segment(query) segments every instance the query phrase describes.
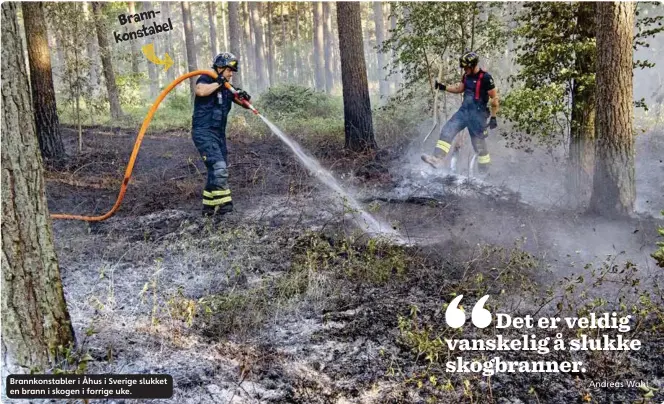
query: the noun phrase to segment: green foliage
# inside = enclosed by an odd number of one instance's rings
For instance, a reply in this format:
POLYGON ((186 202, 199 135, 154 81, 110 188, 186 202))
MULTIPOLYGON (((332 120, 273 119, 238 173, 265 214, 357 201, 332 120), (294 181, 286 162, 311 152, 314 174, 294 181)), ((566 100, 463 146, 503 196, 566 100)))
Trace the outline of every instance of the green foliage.
POLYGON ((519 26, 513 33, 515 39, 521 38, 522 42, 516 47, 517 56, 516 61, 522 68, 513 80, 523 81, 526 87, 535 88, 553 83, 571 86, 575 80, 579 85, 594 86, 594 60, 595 48, 593 3, 526 3, 523 11, 515 18, 519 26))
POLYGON ((404 141, 408 141, 418 136, 417 125, 421 123, 423 106, 425 102, 416 103, 410 102, 403 102, 396 100, 390 100, 386 105, 373 111, 374 125, 377 143, 383 147, 389 147, 404 141))
MULTIPOLYGON (((334 97, 321 92, 317 92, 310 88, 294 85, 280 85, 272 87, 253 103, 261 113, 288 135, 294 136, 300 141, 318 144, 322 142, 335 142, 342 144, 344 137, 343 104, 341 97, 334 97)), ((237 133, 248 135, 271 136, 271 131, 263 122, 241 108, 234 107, 229 120, 229 133, 237 133)))
POLYGON ((400 343, 417 355, 416 362, 419 358, 423 358, 430 364, 435 364, 448 352, 447 347, 442 341, 443 336, 437 333, 430 324, 424 324, 418 315, 419 311, 417 307, 413 305, 410 309, 410 317, 398 315, 398 327, 400 334, 400 343))
POLYGON ((293 270, 303 272, 313 269, 321 271, 332 271, 344 277, 356 282, 376 284, 385 284, 394 278, 403 278, 414 259, 409 256, 404 248, 374 239, 359 241, 352 237, 345 238, 338 240, 329 240, 316 233, 310 233, 299 238, 294 248, 293 270))
POLYGON ((45 16, 51 23, 53 34, 58 40, 64 60, 64 67, 58 71, 54 71, 54 76, 60 79, 62 84, 60 90, 64 95, 64 104, 70 107, 77 121, 85 119, 80 107, 82 100, 87 100, 90 106, 88 116, 92 117, 94 113, 99 113, 100 107, 98 102, 92 102, 95 97, 89 75, 89 70, 91 66, 91 61, 84 50, 87 46, 88 32, 94 32, 94 26, 91 21, 81 18, 84 13, 83 7, 87 7, 86 3, 60 3, 56 5, 46 3, 45 16))
MULTIPOLYGON (((664 30, 663 22, 664 20, 664 15, 660 14, 664 11, 661 6, 661 3, 655 2, 639 2, 637 6, 636 16, 638 17, 636 23, 637 33, 635 37, 634 49, 641 47, 649 47, 648 38, 653 38, 664 30)), ((655 66, 655 64, 646 60, 636 60, 634 63, 634 68, 651 68, 655 66)))
MULTIPOLYGON (((571 133, 581 128, 583 123, 577 121, 576 116, 582 116, 584 108, 594 108, 596 43, 594 20, 595 12, 593 3, 583 2, 564 3, 560 2, 524 3, 524 9, 515 19, 518 25, 512 34, 517 43, 515 60, 521 68, 518 74, 510 78, 510 82, 521 84, 505 96, 503 113, 506 118, 514 123, 516 131, 509 134, 503 133, 514 147, 528 149, 534 140, 549 147, 561 142, 571 133)), ((662 31, 661 16, 655 16, 654 6, 638 3, 642 15, 638 19, 634 46, 648 46, 646 39, 651 38, 662 31)), ((633 66, 643 68, 655 66, 647 61, 636 61, 633 66)), ((637 107, 646 107, 644 100, 634 102, 637 107)))
MULTIPOLYGON (((191 126, 192 109, 189 107, 185 108, 183 103, 189 101, 182 101, 181 97, 178 93, 172 92, 160 106, 153 117, 148 129, 148 133, 169 130, 182 130, 186 131, 190 130, 191 126), (178 98, 171 103, 169 98, 173 96, 178 98)), ((112 122, 108 112, 97 116, 94 122, 90 121, 89 124, 118 127, 124 129, 138 131, 143 121, 146 116, 151 104, 145 102, 138 104, 123 106, 124 111, 127 118, 120 122, 112 122)), ((58 105, 58 115, 62 124, 68 125, 72 125, 76 123, 76 116, 72 111, 64 106, 58 105)), ((84 100, 81 104, 82 116, 92 116, 95 107, 84 100)), ((108 111, 106 103, 104 111, 108 111)), ((183 96, 188 99, 187 93, 183 96)))
POLYGON ((332 97, 325 93, 317 92, 310 88, 294 85, 279 85, 271 88, 266 92, 260 95, 260 99, 255 102, 256 107, 266 116, 273 120, 278 121, 286 119, 308 119, 316 117, 323 118, 343 118, 343 105, 340 99, 332 97))
POLYGON ((468 49, 474 50, 485 56, 505 45, 506 33, 499 14, 501 5, 493 3, 425 2, 412 2, 410 3, 392 3, 392 12, 397 18, 396 28, 390 31, 389 37, 378 50, 385 53, 395 51, 395 57, 392 61, 391 74, 399 72, 404 76, 405 85, 399 90, 398 99, 404 99, 416 95, 421 97, 421 84, 425 83, 433 93, 429 84, 438 73, 438 64, 442 63, 445 80, 459 80, 458 59, 461 53, 468 49))
MULTIPOLYGON (((652 254, 652 256, 656 261, 658 266, 662 268, 664 268, 664 241, 660 241, 656 243, 659 248, 652 254)), ((664 238, 664 227, 659 227, 658 232, 660 237, 664 238)), ((664 209, 660 214, 664 215, 664 209)))
POLYGON ((135 74, 129 73, 127 74, 116 75, 116 83, 119 91, 120 103, 124 106, 141 105, 146 103, 146 97, 142 89, 142 85, 147 79, 147 75, 144 73, 135 74))
POLYGON ((566 118, 569 114, 569 105, 563 102, 565 98, 565 86, 560 84, 552 83, 545 86, 531 88, 523 86, 512 90, 501 106, 501 112, 514 122, 513 128, 517 131, 503 132, 502 136, 508 140, 507 146, 517 149, 521 149, 532 153, 534 140, 550 149, 564 142, 566 135, 569 130, 569 122, 566 118))
MULTIPOLYGON (((150 124, 148 132, 157 132, 167 130, 178 130, 189 131, 191 127, 192 110, 186 108, 182 109, 180 105, 176 104, 180 101, 175 101, 176 105, 174 106, 169 103, 163 104, 158 108, 150 124)), ((149 109, 150 105, 143 105, 137 108, 126 107, 125 112, 132 116, 130 120, 133 128, 138 129, 142 123, 149 109)))
POLYGON ((285 133, 296 135, 303 140, 316 143, 321 142, 337 142, 341 147, 344 137, 344 121, 340 118, 329 118, 313 116, 308 118, 294 118, 280 121, 279 126, 285 133))
POLYGON ((170 110, 181 111, 185 111, 192 114, 193 109, 191 102, 191 98, 189 92, 172 90, 165 99, 165 104, 166 108, 170 110))
POLYGON ((509 134, 503 133, 508 138, 512 147, 529 149, 534 140, 538 143, 551 147, 561 143, 580 123, 572 121, 572 109, 583 110, 585 102, 593 102, 595 76, 594 72, 595 48, 593 3, 526 3, 523 10, 515 19, 519 26, 513 33, 514 38, 520 42, 516 49, 516 61, 522 68, 510 81, 522 84, 505 96, 503 113, 506 118, 514 123, 516 131, 509 134))
POLYGON ((88 369, 88 363, 94 360, 87 350, 81 347, 76 348, 71 344, 66 347, 61 345, 57 347, 56 351, 57 353, 57 357, 61 359, 58 364, 53 370, 53 375, 64 374, 75 374, 79 375, 86 374, 88 369))

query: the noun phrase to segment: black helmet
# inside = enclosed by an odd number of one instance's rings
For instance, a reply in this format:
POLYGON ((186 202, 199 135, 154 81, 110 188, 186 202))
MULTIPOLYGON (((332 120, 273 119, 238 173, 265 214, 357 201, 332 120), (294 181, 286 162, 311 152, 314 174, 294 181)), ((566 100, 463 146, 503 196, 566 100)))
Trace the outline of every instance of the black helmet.
POLYGON ((460 67, 464 68, 466 67, 473 68, 477 66, 479 61, 479 55, 478 55, 474 52, 470 51, 463 54, 460 58, 460 67))
POLYGON ((231 53, 227 52, 223 52, 215 57, 212 68, 214 69, 218 67, 221 68, 229 68, 234 71, 238 71, 239 66, 238 63, 238 59, 231 53))

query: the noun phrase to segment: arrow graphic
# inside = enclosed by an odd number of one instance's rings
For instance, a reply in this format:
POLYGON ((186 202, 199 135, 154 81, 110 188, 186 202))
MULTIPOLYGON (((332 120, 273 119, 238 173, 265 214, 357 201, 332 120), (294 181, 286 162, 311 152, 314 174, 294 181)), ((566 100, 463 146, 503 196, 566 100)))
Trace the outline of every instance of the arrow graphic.
POLYGON ((174 63, 172 59, 166 52, 163 60, 159 59, 156 55, 153 42, 145 45, 141 48, 143 53, 149 61, 158 65, 165 65, 164 72, 166 72, 174 63))

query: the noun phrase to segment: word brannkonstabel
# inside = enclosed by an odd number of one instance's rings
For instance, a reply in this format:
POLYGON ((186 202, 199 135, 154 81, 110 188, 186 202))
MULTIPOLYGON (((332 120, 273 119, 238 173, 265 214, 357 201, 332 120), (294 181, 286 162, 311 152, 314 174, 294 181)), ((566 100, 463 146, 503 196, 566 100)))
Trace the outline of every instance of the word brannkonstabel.
MULTIPOLYGON (((153 22, 152 25, 142 25, 140 29, 121 33, 114 31, 114 38, 117 43, 149 36, 159 33, 173 30, 173 25, 170 18, 168 18, 167 22, 158 24, 157 22, 153 22)), ((131 15, 126 15, 122 14, 117 17, 121 25, 124 25, 128 23, 134 23, 154 18, 161 12, 147 11, 139 14, 131 15)))

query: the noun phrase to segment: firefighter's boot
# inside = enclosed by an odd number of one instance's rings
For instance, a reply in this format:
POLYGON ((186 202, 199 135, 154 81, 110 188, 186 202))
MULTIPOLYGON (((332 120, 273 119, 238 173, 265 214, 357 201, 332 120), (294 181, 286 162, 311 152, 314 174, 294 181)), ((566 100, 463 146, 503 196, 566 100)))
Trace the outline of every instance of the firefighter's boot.
POLYGON ((233 206, 232 202, 219 206, 211 206, 205 205, 203 206, 202 215, 205 217, 213 217, 218 218, 228 213, 233 212, 233 206))
POLYGON ((437 144, 433 155, 429 155, 425 154, 421 156, 422 160, 436 169, 439 169, 443 167, 445 163, 444 157, 449 153, 451 145, 447 142, 442 140, 438 140, 437 144))
POLYGON ((439 169, 443 167, 445 163, 443 158, 433 155, 424 154, 420 157, 423 161, 431 166, 436 169, 439 169))

